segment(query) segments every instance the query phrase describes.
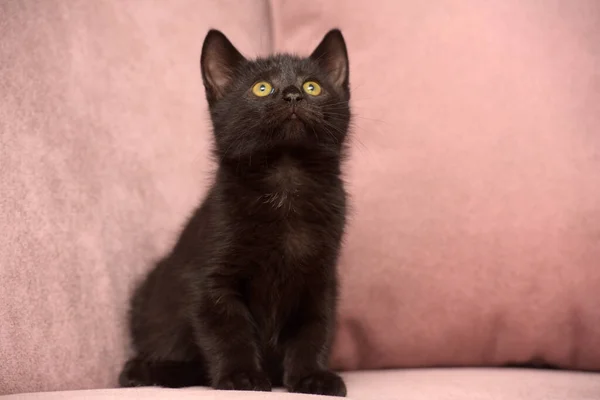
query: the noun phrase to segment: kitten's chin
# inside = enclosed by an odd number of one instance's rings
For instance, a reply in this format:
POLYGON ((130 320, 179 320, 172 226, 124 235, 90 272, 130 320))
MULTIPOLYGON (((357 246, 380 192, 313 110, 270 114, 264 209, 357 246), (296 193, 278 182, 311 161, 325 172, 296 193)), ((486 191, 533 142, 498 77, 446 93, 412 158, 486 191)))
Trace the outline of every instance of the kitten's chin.
POLYGON ((284 126, 304 126, 304 124, 303 120, 296 115, 295 114, 291 116, 284 122, 284 126))
POLYGON ((299 118, 296 114, 292 114, 284 121, 281 127, 282 136, 285 141, 297 141, 306 139, 306 134, 307 128, 305 124, 300 117, 299 118))

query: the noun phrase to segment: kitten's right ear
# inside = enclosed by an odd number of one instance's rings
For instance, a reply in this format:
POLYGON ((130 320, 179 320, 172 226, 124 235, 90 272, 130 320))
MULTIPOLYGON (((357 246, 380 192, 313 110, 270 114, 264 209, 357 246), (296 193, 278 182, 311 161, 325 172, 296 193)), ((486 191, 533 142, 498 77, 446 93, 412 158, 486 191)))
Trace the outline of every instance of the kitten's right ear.
POLYGON ((217 30, 211 29, 207 34, 203 44, 200 63, 203 81, 206 90, 206 94, 209 104, 222 97, 225 93, 226 88, 232 81, 234 77, 235 71, 239 64, 246 60, 243 56, 233 45, 224 34, 217 30))

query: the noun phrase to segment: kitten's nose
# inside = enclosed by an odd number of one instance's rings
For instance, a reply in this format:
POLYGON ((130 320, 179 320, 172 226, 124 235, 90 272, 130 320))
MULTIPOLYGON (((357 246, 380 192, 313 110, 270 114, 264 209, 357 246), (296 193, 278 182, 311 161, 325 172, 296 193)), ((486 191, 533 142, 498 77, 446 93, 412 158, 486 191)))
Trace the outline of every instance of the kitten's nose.
POLYGON ((297 88, 294 86, 289 86, 283 90, 282 95, 284 100, 291 103, 295 103, 301 101, 303 97, 301 91, 297 88))

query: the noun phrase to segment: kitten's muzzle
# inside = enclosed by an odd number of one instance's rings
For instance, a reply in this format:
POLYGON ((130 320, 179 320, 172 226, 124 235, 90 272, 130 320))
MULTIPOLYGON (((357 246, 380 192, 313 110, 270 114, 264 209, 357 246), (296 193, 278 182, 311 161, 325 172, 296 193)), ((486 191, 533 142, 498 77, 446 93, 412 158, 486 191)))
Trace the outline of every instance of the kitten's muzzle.
POLYGON ((292 105, 294 105, 302 100, 303 100, 303 95, 302 93, 297 87, 293 86, 289 86, 283 90, 282 95, 283 100, 290 103, 292 105))

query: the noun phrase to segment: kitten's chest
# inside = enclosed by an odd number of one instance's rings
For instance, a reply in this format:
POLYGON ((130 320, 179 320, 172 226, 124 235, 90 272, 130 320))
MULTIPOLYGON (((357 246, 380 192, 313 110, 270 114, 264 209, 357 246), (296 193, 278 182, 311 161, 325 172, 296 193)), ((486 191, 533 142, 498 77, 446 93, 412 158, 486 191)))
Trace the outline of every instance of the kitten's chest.
POLYGON ((297 212, 303 198, 316 186, 314 178, 310 172, 305 170, 298 162, 286 156, 284 156, 268 169, 265 177, 263 191, 265 192, 261 195, 261 199, 264 204, 273 210, 283 212, 297 212))
POLYGON ((283 157, 269 171, 266 177, 263 192, 259 198, 259 205, 262 215, 270 222, 264 231, 265 235, 258 240, 271 245, 274 254, 283 264, 292 263, 297 269, 310 258, 319 253, 319 249, 330 239, 330 234, 338 229, 339 221, 340 203, 343 203, 344 193, 340 181, 325 173, 313 170, 297 160, 287 157, 283 157))

